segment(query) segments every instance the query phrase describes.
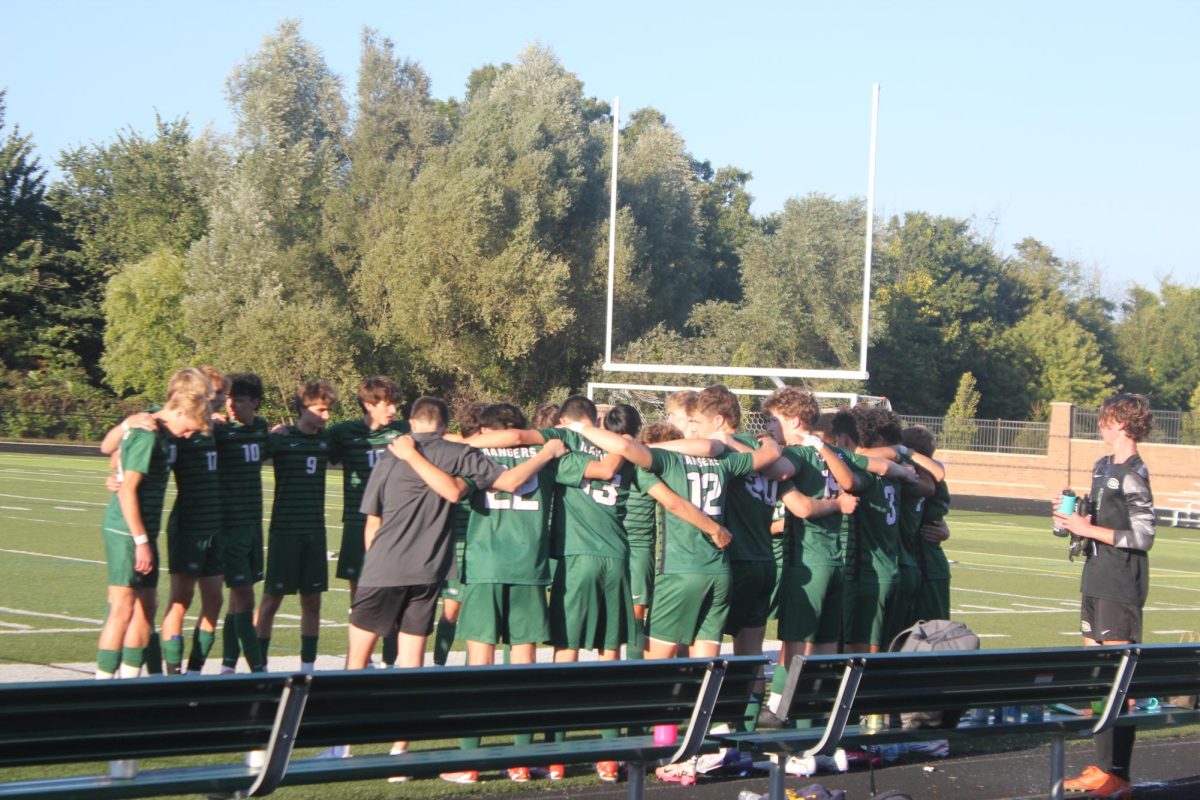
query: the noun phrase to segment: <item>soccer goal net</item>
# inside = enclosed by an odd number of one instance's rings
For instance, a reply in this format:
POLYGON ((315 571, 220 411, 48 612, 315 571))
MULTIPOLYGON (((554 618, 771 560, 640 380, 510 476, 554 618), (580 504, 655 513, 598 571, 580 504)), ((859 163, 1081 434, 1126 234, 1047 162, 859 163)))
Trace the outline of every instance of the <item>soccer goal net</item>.
MULTIPOLYGON (((604 407, 623 403, 637 408, 646 423, 655 422, 666 419, 665 406, 668 397, 675 392, 688 390, 699 391, 704 387, 655 385, 624 383, 593 382, 588 384, 587 394, 603 411, 604 407)), ((768 415, 758 409, 762 399, 771 394, 771 390, 747 389, 730 389, 738 397, 742 406, 742 429, 756 434, 767 432, 768 415)), ((839 408, 865 405, 890 409, 888 398, 847 392, 825 392, 817 391, 812 393, 817 399, 823 411, 833 411, 839 408)))

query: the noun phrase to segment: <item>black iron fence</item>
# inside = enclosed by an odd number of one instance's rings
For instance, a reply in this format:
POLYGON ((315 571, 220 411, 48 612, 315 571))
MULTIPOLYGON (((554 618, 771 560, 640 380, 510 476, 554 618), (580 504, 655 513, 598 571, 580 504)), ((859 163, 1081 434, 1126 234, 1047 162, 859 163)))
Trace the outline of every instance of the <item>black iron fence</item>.
MULTIPOLYGON (((1200 445, 1200 412, 1187 412, 1164 410, 1153 410, 1153 428, 1146 441, 1152 443, 1186 445, 1200 445)), ((1098 425, 1100 409, 1075 406, 1073 410, 1071 438, 1096 440, 1100 439, 1098 425)))
POLYGON ((938 448, 979 452, 1031 455, 1046 455, 1049 444, 1049 423, 992 419, 964 419, 960 418, 900 415, 906 425, 924 425, 936 435, 938 448))

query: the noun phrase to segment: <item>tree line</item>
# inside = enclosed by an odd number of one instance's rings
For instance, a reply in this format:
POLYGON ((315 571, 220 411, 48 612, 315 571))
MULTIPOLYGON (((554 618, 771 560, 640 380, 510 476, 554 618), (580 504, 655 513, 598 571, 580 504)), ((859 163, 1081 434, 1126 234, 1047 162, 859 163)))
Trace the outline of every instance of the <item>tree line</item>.
MULTIPOLYGON (((364 30, 358 77, 351 92, 293 20, 284 22, 227 78, 226 93, 237 123, 233 132, 194 131, 185 119, 159 120, 154 131, 119 130, 109 141, 68 149, 56 158, 61 177, 50 184, 31 135, 6 122, 0 102, 0 409, 38 407, 55 413, 157 397, 167 375, 186 362, 257 371, 279 403, 302 377, 324 377, 348 392, 365 374, 388 374, 411 395, 431 391, 454 398, 505 397, 528 403, 560 397, 602 375, 612 111, 546 48, 533 45, 511 62, 472 71, 461 99, 433 98, 428 75, 377 31, 364 30)), ((1094 404, 1116 388, 1148 392, 1156 408, 1196 409, 1200 402, 1200 290, 1168 279, 1106 298, 1097 275, 1028 237, 1006 256, 968 221, 913 210, 876 224, 869 382, 812 385, 888 396, 905 413, 942 414, 968 371, 976 385, 980 415, 1017 419, 1045 417, 1052 399, 1094 404)), ((857 365, 865 209, 862 199, 810 194, 789 199, 778 213, 752 214, 748 172, 696 158, 662 112, 646 107, 632 113, 621 127, 614 356, 629 362, 851 368, 857 365)), ((623 376, 660 382, 667 376, 623 376)))

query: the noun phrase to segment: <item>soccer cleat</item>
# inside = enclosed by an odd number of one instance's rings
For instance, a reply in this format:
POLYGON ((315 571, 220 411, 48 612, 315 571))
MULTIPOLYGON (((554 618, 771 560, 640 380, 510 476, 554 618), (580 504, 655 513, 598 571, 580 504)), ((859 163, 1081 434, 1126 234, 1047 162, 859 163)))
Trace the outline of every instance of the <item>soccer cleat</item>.
POLYGON ((763 708, 758 715, 757 727, 761 729, 779 729, 784 727, 784 720, 768 708, 763 708))
POLYGON ((314 672, 315 666, 315 662, 301 662, 300 667, 301 673, 310 674, 314 672))
POLYGON ((472 771, 465 771, 441 773, 439 777, 445 781, 458 784, 475 784, 478 780, 478 771, 470 770, 472 771))
POLYGON ((236 674, 236 667, 221 666, 219 674, 222 675, 236 674))
POLYGON ((695 766, 693 760, 688 762, 668 764, 657 768, 655 774, 661 781, 677 783, 683 786, 689 786, 695 784, 696 780, 695 766))
POLYGON ((619 767, 616 761, 602 761, 595 764, 598 777, 603 781, 608 782, 616 782, 619 778, 619 767))
POLYGON ((1104 771, 1094 765, 1090 765, 1077 777, 1064 782, 1063 786, 1066 791, 1073 792, 1086 793, 1097 798, 1107 798, 1111 800, 1124 800, 1132 795, 1132 787, 1130 782, 1115 775, 1104 771))
POLYGON ((512 781, 520 783, 523 782, 529 782, 531 779, 531 773, 529 768, 525 767, 516 767, 507 769, 508 778, 512 781))
POLYGON ((551 764, 546 771, 546 777, 553 781, 562 780, 565 776, 565 766, 561 764, 551 764))

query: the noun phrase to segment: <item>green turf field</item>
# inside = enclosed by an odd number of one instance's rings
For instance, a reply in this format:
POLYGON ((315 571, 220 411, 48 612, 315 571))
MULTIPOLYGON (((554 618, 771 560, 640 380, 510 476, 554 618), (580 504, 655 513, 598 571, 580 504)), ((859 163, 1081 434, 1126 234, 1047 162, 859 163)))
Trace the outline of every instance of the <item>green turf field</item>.
MULTIPOLYGON (((106 461, 100 458, 0 453, 0 663, 87 663, 94 659, 96 638, 105 610, 105 575, 99 520, 109 496, 105 489, 106 461)), ((1060 646, 1078 644, 1078 585, 1081 563, 1067 561, 1064 541, 1049 534, 1049 518, 964 512, 951 513, 952 538, 945 547, 953 564, 952 613, 984 637, 984 647, 1060 646)), ((1200 625, 1200 534, 1182 529, 1160 528, 1152 557, 1152 586, 1145 619, 1147 642, 1171 642, 1200 625)), ((333 588, 324 600, 321 654, 344 655, 348 593, 343 583, 332 578, 333 588)), ((272 642, 272 656, 298 655, 298 608, 295 600, 285 600, 272 642)), ((330 552, 339 549, 341 502, 340 473, 330 471, 326 508, 330 552)), ((268 513, 273 480, 270 468, 263 470, 268 513)), ((160 585, 160 598, 165 601, 165 576, 160 585)), ((213 656, 219 659, 219 640, 213 656)))

